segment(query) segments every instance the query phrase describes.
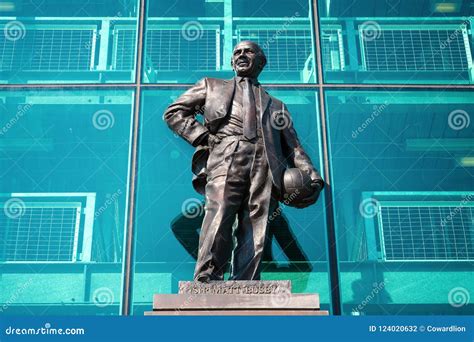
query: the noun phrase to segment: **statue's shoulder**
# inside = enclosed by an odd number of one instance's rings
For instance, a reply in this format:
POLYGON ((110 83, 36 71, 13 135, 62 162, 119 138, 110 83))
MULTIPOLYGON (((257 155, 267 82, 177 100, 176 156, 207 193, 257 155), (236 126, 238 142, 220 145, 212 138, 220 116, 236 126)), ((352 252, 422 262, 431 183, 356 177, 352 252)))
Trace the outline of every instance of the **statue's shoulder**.
POLYGON ((206 83, 211 86, 219 86, 224 84, 232 80, 233 79, 227 80, 229 79, 223 79, 208 77, 206 77, 202 80, 205 80, 206 83))

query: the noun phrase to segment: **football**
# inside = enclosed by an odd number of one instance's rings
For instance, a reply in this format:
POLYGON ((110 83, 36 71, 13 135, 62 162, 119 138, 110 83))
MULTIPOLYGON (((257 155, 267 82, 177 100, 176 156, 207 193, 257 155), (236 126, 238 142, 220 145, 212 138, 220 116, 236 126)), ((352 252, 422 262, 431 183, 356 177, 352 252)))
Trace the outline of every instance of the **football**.
POLYGON ((283 179, 284 195, 283 199, 287 205, 291 206, 292 204, 296 204, 303 199, 304 199, 313 194, 315 190, 311 185, 311 179, 309 175, 305 172, 297 168, 289 168, 284 172, 283 179))

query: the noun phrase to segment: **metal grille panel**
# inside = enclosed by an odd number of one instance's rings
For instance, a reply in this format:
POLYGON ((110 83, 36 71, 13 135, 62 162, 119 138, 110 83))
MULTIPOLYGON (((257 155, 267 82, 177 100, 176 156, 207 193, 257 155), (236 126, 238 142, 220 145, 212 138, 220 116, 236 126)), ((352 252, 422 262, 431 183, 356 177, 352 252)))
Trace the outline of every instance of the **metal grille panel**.
POLYGON ((381 235, 384 255, 384 259, 392 261, 423 260, 474 260, 474 238, 473 207, 459 206, 381 206, 379 214, 379 224, 381 228, 381 235))
POLYGON ((0 215, 1 238, 0 249, 0 256, 2 261, 41 261, 45 262, 54 261, 74 261, 75 257, 75 247, 77 243, 78 216, 80 215, 80 208, 67 208, 61 207, 59 203, 57 207, 34 207, 26 205, 21 216, 16 217, 12 217, 7 214, 6 210, 1 210, 0 215))
POLYGON ((265 49, 268 63, 264 70, 269 71, 279 71, 283 72, 292 71, 301 71, 305 69, 305 63, 312 54, 312 44, 311 31, 302 29, 287 29, 282 35, 281 29, 239 29, 239 40, 252 40, 256 42, 265 49))
POLYGON ((438 30, 430 29, 415 29, 411 30, 405 29, 382 29, 378 32, 372 33, 374 35, 369 38, 364 38, 364 31, 360 29, 361 40, 363 47, 363 54, 366 70, 373 71, 466 71, 469 65, 468 56, 465 43, 464 34, 461 30, 455 28, 438 30))
POLYGON ((133 70, 134 66, 135 58, 136 30, 130 29, 121 29, 116 31, 116 35, 114 59, 114 70, 133 70))
POLYGON ((195 71, 204 70, 217 70, 221 62, 217 60, 219 53, 218 42, 219 36, 217 30, 203 29, 197 39, 195 37, 186 39, 183 35, 181 29, 177 30, 151 30, 147 32, 147 56, 154 70, 163 71, 168 71, 191 70, 195 71))
MULTIPOLYGON (((147 67, 151 67, 155 71, 172 71, 191 70, 195 71, 218 70, 220 65, 219 55, 219 31, 215 29, 204 29, 198 33, 199 36, 186 39, 183 35, 181 28, 171 29, 161 29, 149 28, 146 34, 146 53, 145 58, 147 67)), ((133 69, 135 45, 135 30, 131 29, 121 29, 116 32, 117 37, 116 44, 115 70, 129 70, 133 69)))
POLYGON ((4 35, 0 35, 0 70, 5 71, 13 71, 17 70, 26 71, 73 71, 90 70, 93 46, 93 30, 44 29, 27 29, 23 38, 15 40, 9 39, 4 35))

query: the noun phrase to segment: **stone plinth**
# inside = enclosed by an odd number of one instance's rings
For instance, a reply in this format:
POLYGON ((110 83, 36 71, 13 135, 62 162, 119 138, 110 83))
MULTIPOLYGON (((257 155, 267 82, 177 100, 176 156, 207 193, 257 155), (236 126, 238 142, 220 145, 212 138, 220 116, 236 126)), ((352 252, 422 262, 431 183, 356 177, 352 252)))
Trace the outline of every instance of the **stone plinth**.
POLYGON ((145 315, 328 315, 328 311, 320 311, 319 294, 305 294, 291 293, 291 281, 213 281, 208 283, 190 282, 179 282, 179 294, 155 294, 153 300, 153 311, 145 312, 145 315))

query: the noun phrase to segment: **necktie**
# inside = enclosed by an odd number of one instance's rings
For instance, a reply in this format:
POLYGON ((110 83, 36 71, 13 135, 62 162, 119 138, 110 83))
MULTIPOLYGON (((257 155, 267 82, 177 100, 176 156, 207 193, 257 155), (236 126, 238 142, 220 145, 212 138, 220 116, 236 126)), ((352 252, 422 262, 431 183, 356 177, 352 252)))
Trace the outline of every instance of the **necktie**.
POLYGON ((248 139, 252 139, 256 137, 257 122, 256 113, 256 108, 254 95, 251 82, 249 78, 244 78, 243 97, 243 110, 244 114, 243 119, 243 130, 244 136, 248 139))

